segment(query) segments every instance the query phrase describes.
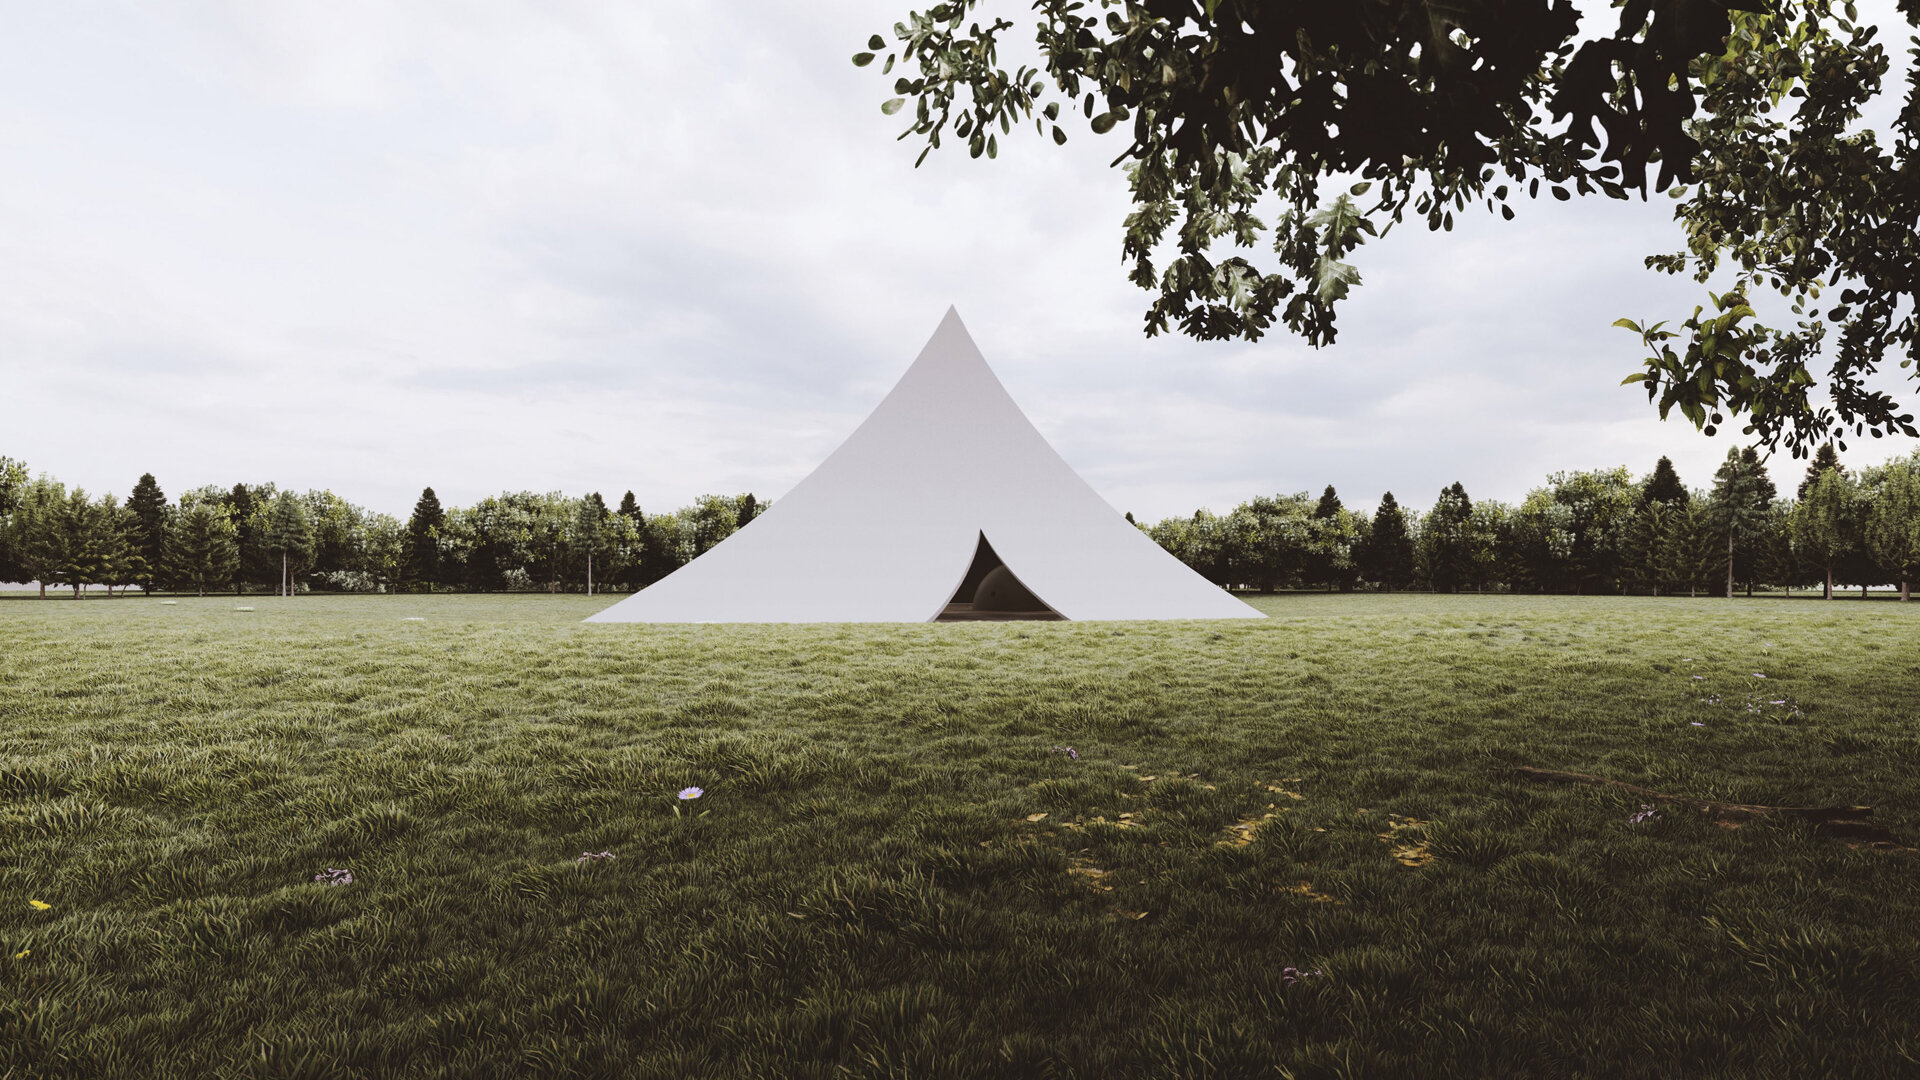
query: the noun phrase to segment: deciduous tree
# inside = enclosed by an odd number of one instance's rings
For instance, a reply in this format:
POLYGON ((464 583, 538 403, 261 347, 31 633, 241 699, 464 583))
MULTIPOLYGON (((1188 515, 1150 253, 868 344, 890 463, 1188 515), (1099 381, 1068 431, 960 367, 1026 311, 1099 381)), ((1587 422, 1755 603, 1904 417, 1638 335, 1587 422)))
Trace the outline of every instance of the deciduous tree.
POLYGON ((605 557, 611 547, 608 526, 609 512, 600 494, 595 492, 581 499, 575 515, 571 546, 584 571, 584 583, 588 596, 593 594, 595 566, 598 562, 603 581, 609 571, 605 557))
POLYGON ((1837 561, 1855 541, 1859 524, 1855 516, 1856 494, 1852 480, 1838 469, 1823 471, 1796 507, 1792 528, 1796 547, 1824 570, 1825 578, 1824 598, 1833 599, 1834 568, 1837 561))
POLYGON ((17 550, 17 525, 12 518, 30 482, 30 477, 25 463, 0 455, 0 581, 25 581, 33 576, 25 571, 17 550))
POLYGON ((1865 530, 1865 541, 1875 560, 1896 574, 1900 584, 1902 601, 1910 600, 1910 582, 1920 571, 1920 463, 1909 460, 1890 463, 1876 488, 1868 512, 1865 530))
MULTIPOLYGON (((944 0, 897 23, 853 58, 897 77, 884 113, 906 112, 922 158, 946 139, 991 158, 1017 123, 1065 143, 1064 115, 1077 108, 1097 135, 1119 128, 1131 137, 1121 154, 1133 200, 1121 246, 1131 280, 1153 295, 1145 328, 1208 338, 1258 338, 1278 322, 1317 345, 1334 339, 1336 306, 1361 279, 1350 255, 1411 212, 1439 231, 1476 203, 1512 218, 1512 199, 1674 190, 1684 247, 1649 259, 1650 268, 1708 281, 1725 266, 1734 281, 1676 329, 1621 320, 1652 352, 1629 381, 1643 384, 1664 417, 1674 408, 1710 434, 1732 413, 1766 446, 1784 441, 1797 456, 1844 429, 1915 433, 1912 415, 1862 382, 1889 348, 1920 355, 1920 321, 1915 318, 1920 82, 1912 83, 1889 145, 1856 130, 1863 106, 1881 94, 1887 52, 1849 6, 1825 0, 1636 0, 1620 3, 1613 33, 1582 33, 1580 12, 1564 0, 1358 0, 1322 4, 1230 0, 1032 0, 1040 67, 1001 67, 1002 39, 1020 24, 988 13, 1019 10, 1012 2, 944 0), (1826 375, 1833 407, 1816 406, 1807 393, 1828 328, 1817 313, 1784 330, 1760 324, 1747 297, 1772 289, 1803 315, 1826 287, 1844 281, 1840 305, 1825 313, 1840 344, 1826 375)), ((1901 2, 1908 22, 1920 21, 1920 3, 1901 2)))
POLYGON ((263 550, 279 560, 281 570, 280 595, 291 596, 295 594, 298 575, 308 567, 313 555, 313 531, 304 502, 291 491, 282 491, 271 502, 262 539, 263 550))

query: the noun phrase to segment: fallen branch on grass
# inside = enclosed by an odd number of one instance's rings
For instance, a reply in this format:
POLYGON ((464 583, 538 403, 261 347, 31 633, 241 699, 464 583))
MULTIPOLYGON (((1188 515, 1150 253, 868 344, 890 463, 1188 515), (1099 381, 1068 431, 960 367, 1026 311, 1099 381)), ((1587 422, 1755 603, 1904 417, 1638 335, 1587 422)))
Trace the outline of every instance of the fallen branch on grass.
POLYGON ((1887 827, 1863 820, 1873 815, 1873 806, 1796 807, 1732 803, 1663 793, 1621 781, 1581 773, 1550 770, 1521 766, 1514 770, 1524 779, 1614 788, 1630 792, 1649 801, 1692 808, 1722 821, 1737 821, 1765 817, 1790 817, 1812 822, 1820 835, 1837 839, 1902 847, 1887 827))

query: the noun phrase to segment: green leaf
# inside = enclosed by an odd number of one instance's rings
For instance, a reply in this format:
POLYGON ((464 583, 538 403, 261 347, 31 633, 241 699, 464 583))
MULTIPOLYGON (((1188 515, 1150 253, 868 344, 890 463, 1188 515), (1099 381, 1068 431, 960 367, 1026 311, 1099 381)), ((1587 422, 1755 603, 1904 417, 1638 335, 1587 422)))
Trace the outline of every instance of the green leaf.
POLYGON ((1551 186, 1551 191, 1554 198, 1560 201, 1568 201, 1571 197, 1570 193, 1563 187, 1558 185, 1551 186))
POLYGON ((904 106, 904 98, 894 98, 883 103, 881 107, 883 114, 892 115, 898 112, 904 106))
POLYGON ((1360 274, 1354 266, 1323 256, 1315 261, 1315 293, 1322 302, 1330 302, 1345 298, 1350 287, 1360 283, 1360 274))
POLYGON ((1064 145, 1067 140, 1066 133, 1057 125, 1052 127, 1052 137, 1056 145, 1064 145))
POLYGON ((854 66, 864 67, 872 63, 875 58, 875 54, 871 52, 863 52, 855 54, 852 58, 854 66))
POLYGON ((1615 327, 1624 328, 1637 333, 1641 331, 1640 326, 1631 319, 1623 317, 1610 324, 1615 327))
POLYGON ((1619 385, 1626 385, 1651 381, 1655 377, 1649 373, 1643 372, 1631 375, 1622 380, 1619 385))
POLYGON ((1097 134, 1104 134, 1113 128, 1116 120, 1113 112, 1109 111, 1093 118, 1091 122, 1092 130, 1097 134))
POLYGON ((1361 196, 1367 193, 1374 184, 1370 181, 1365 181, 1354 184, 1349 190, 1349 193, 1354 196, 1361 196))
POLYGON ((875 34, 870 37, 868 44, 869 49, 877 51, 885 48, 885 41, 882 36, 875 34))

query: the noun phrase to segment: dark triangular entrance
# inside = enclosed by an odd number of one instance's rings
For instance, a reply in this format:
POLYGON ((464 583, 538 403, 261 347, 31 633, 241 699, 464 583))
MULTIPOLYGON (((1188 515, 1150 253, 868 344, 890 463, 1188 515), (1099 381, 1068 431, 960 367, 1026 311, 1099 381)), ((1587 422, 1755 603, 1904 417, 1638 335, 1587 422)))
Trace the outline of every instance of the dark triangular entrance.
POLYGON ((1061 616, 1025 587, 997 555, 982 531, 979 537, 975 555, 957 590, 935 621, 1062 620, 1061 616))

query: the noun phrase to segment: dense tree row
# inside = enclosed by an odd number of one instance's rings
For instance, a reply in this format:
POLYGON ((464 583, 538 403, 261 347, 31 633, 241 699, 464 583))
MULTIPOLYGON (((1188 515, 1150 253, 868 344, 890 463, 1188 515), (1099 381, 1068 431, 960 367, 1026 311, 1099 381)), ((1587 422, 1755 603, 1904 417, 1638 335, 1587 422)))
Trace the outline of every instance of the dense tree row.
POLYGON ((1267 591, 1277 587, 1472 590, 1567 593, 1732 594, 1736 589, 1818 587, 1829 597, 1837 586, 1900 585, 1905 600, 1909 583, 1920 571, 1920 455, 1849 474, 1828 444, 1817 453, 1792 498, 1781 496, 1754 450, 1731 451, 1706 491, 1686 489, 1665 456, 1650 474, 1637 480, 1625 469, 1555 473, 1517 505, 1470 498, 1459 482, 1445 488, 1425 515, 1404 509, 1389 492, 1371 516, 1347 510, 1330 485, 1316 502, 1307 493, 1255 498, 1222 517, 1205 510, 1142 527, 1162 546, 1217 584, 1267 591))
MULTIPOLYGON (((1426 513, 1405 509, 1387 492, 1371 515, 1349 510, 1330 485, 1316 501, 1306 494, 1254 498, 1222 517, 1205 510, 1142 528, 1167 550, 1222 586, 1270 590, 1283 587, 1723 595, 1763 588, 1901 585, 1903 599, 1920 568, 1920 455, 1849 473, 1829 446, 1822 448, 1791 495, 1782 495, 1753 450, 1731 451, 1706 489, 1688 490, 1665 457, 1642 479, 1620 469, 1556 473, 1517 505, 1471 498, 1459 482, 1444 489, 1426 513)), ((504 493, 465 508, 444 508, 428 487, 407 521, 365 510, 326 490, 297 493, 266 484, 195 488, 171 504, 151 475, 143 475, 124 501, 75 489, 0 456, 0 580, 37 580, 47 585, 191 591, 633 590, 654 582, 714 546, 766 508, 752 496, 706 496, 672 513, 643 514, 630 492, 611 510, 599 495, 504 493)))
POLYGON ((423 492, 408 521, 366 510, 326 490, 296 493, 267 484, 196 488, 170 503, 151 474, 142 476, 124 503, 111 495, 96 497, 44 475, 32 478, 23 464, 0 457, 0 580, 32 581, 79 590, 88 586, 189 591, 380 591, 451 589, 495 591, 636 589, 661 578, 728 536, 766 508, 752 496, 707 496, 676 512, 644 515, 630 492, 611 510, 597 492, 577 499, 556 493, 503 493, 466 508, 443 508, 431 487, 423 492))

